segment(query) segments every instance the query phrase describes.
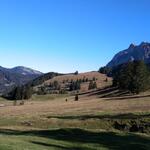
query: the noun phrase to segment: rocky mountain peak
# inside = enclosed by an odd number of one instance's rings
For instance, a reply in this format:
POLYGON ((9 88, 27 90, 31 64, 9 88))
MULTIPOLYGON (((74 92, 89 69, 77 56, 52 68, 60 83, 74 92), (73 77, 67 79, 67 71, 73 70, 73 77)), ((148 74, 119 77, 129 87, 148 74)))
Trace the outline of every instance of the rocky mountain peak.
POLYGON ((136 45, 132 43, 131 43, 128 49, 134 49, 132 48, 136 47, 136 45))
POLYGON ((137 60, 144 60, 145 63, 150 63, 150 43, 146 42, 143 42, 139 45, 130 44, 130 46, 126 49, 122 51, 121 51, 115 55, 111 61, 107 64, 107 67, 111 67, 118 66, 118 65, 126 63, 130 61, 137 60))

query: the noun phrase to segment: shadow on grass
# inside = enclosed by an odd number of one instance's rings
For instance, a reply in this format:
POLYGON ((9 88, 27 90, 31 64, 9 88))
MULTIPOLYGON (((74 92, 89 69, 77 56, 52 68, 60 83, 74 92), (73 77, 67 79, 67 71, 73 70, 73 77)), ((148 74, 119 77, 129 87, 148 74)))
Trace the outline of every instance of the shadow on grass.
POLYGON ((141 95, 135 95, 137 96, 132 96, 118 97, 114 97, 116 98, 112 97, 107 99, 108 100, 120 100, 133 99, 137 99, 150 97, 150 95, 143 95, 139 96, 141 95))
POLYGON ((112 132, 94 132, 85 130, 77 129, 59 129, 55 130, 41 130, 35 131, 37 130, 29 131, 25 131, 7 130, 0 130, 0 134, 6 135, 25 136, 35 136, 42 137, 50 139, 58 140, 66 142, 75 143, 79 145, 79 146, 75 148, 71 147, 65 147, 57 145, 53 145, 41 142, 32 141, 30 142, 38 145, 49 146, 50 146, 62 149, 68 149, 73 150, 71 149, 82 150, 87 150, 87 148, 80 147, 80 144, 94 144, 93 147, 94 150, 95 144, 100 146, 110 149, 115 150, 128 150, 132 149, 141 150, 146 150, 150 149, 150 138, 137 135, 133 134, 128 134, 122 135, 121 133, 119 134, 112 132))
POLYGON ((36 141, 30 141, 31 143, 42 146, 51 147, 62 149, 67 150, 70 148, 67 148, 67 147, 54 144, 50 144, 42 142, 36 141))
MULTIPOLYGON (((98 90, 100 91, 95 94, 100 95, 99 96, 99 98, 109 98, 106 100, 121 100, 132 99, 130 100, 134 99, 145 98, 150 97, 150 95, 135 95, 131 94, 129 91, 121 90, 117 89, 119 88, 113 87, 109 87, 109 88, 98 90)), ((95 93, 94 93, 93 93, 94 96, 95 93)))
POLYGON ((81 95, 93 96, 96 95, 100 98, 108 98, 105 100, 121 100, 132 99, 130 100, 134 99, 137 99, 150 97, 150 95, 134 95, 130 93, 128 92, 130 91, 120 90, 116 87, 109 86, 111 87, 108 87, 101 89, 94 90, 78 94, 81 95))
MULTIPOLYGON (((34 141, 30 141, 31 143, 41 146, 51 147, 60 149, 65 150, 85 150, 84 146, 83 148, 81 147, 74 147, 76 146, 72 147, 73 146, 68 147, 60 145, 56 144, 58 145, 54 144, 49 144, 42 142, 34 141)), ((93 150, 93 147, 92 149, 90 148, 86 148, 86 150, 93 150)))
POLYGON ((77 94, 80 96, 84 95, 83 96, 85 95, 88 96, 92 96, 105 94, 116 91, 117 90, 118 92, 118 88, 110 86, 108 87, 106 87, 101 89, 101 88, 88 91, 77 94))
POLYGON ((51 119, 49 118, 64 119, 76 119, 80 120, 95 119, 141 119, 150 117, 150 114, 145 114, 137 115, 139 114, 135 115, 137 114, 127 113, 129 114, 124 114, 110 115, 87 115, 73 116, 48 116, 47 118, 51 119))
POLYGON ((102 89, 98 89, 82 93, 78 94, 80 95, 95 96, 96 95, 100 97, 100 98, 111 97, 121 96, 125 96, 129 95, 127 96, 131 95, 128 91, 120 90, 116 87, 109 86, 111 87, 107 87, 102 89))

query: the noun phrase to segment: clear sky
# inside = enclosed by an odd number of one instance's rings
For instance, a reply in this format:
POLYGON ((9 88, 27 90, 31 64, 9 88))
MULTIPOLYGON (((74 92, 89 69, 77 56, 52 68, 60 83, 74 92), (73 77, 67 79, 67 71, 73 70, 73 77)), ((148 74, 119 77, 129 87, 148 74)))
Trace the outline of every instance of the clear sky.
POLYGON ((115 53, 128 47, 130 43, 140 44, 143 41, 150 42, 150 0, 0 0, 0 65, 4 67, 26 66, 45 72, 53 71, 64 72, 73 72, 77 70, 80 72, 96 70, 100 67, 108 63, 115 53))

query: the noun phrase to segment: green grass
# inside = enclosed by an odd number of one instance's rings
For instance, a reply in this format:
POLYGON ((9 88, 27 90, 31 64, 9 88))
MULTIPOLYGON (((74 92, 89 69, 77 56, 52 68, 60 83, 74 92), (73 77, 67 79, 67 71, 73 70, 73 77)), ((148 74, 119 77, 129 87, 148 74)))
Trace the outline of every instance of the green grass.
POLYGON ((115 130, 113 128, 113 121, 117 120, 124 123, 127 123, 131 121, 135 121, 150 122, 149 117, 150 113, 136 113, 134 114, 124 114, 120 115, 110 114, 92 115, 72 116, 49 116, 51 115, 43 116, 35 116, 31 118, 26 118, 22 117, 18 118, 17 117, 13 118, 4 118, 4 117, 0 119, 0 150, 135 150, 150 150, 150 133, 145 134, 141 133, 132 133, 115 130), (24 121, 31 122, 33 126, 26 126, 20 123, 24 121))
POLYGON ((5 130, 0 130, 0 150, 106 150, 110 149, 115 150, 128 150, 132 149, 141 150, 149 150, 150 148, 150 137, 133 134, 122 133, 112 132, 103 132, 78 129, 59 129, 55 130, 37 130, 27 131, 5 130))
MULTIPOLYGON (((121 124, 125 124, 129 127, 130 127, 134 124, 136 124, 144 127, 145 126, 145 125, 150 123, 150 113, 141 113, 117 114, 107 114, 101 113, 103 114, 81 115, 50 115, 46 114, 44 115, 24 116, 19 116, 15 117, 11 116, 7 117, 0 117, 0 127, 10 127, 16 126, 24 128, 29 127, 41 129, 45 129, 64 128, 74 128, 89 129, 93 129, 100 130, 101 129, 109 131, 115 131, 114 124, 116 121, 121 124), (27 124, 25 123, 31 123, 31 126, 27 124)), ((144 129, 144 133, 150 134, 150 127, 148 126, 145 128, 144 129)), ((124 130, 127 131, 129 130, 124 130)))
POLYGON ((13 126, 18 125, 18 124, 20 120, 16 117, 0 117, 0 127, 3 126, 13 126))

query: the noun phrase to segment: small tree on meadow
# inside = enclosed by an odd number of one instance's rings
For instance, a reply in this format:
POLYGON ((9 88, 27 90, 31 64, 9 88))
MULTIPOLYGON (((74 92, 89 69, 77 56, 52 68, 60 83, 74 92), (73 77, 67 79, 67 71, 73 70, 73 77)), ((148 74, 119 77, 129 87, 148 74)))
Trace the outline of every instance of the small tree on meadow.
POLYGON ((78 75, 80 73, 77 71, 73 74, 78 75))
POLYGON ((79 99, 78 94, 76 94, 75 97, 75 101, 78 101, 79 99))

